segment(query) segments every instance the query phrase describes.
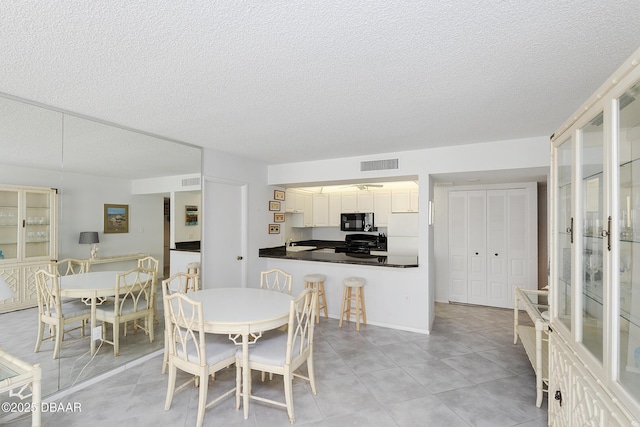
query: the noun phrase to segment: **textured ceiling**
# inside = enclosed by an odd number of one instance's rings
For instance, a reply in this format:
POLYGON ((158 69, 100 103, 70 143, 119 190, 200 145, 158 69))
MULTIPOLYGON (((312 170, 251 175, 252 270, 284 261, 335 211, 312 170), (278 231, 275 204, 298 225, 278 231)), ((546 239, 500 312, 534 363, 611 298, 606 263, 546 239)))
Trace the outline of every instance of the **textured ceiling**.
POLYGON ((0 4, 0 92, 184 142, 275 163, 281 163, 549 135, 640 45, 639 0, 565 0, 529 2, 520 0, 461 1, 266 1, 158 0, 139 2, 124 0, 34 2, 3 0, 0 4))

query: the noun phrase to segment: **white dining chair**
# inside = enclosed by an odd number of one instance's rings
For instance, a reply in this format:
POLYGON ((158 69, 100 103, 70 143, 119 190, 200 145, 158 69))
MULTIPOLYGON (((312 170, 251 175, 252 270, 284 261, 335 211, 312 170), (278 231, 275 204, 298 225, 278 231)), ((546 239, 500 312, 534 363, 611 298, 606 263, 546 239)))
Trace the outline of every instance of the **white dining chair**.
POLYGON ((199 289, 198 275, 179 272, 161 282, 163 298, 163 305, 165 317, 165 334, 164 352, 162 368, 162 374, 165 374, 168 363, 169 343, 169 320, 168 316, 169 312, 166 306, 167 296, 177 293, 186 293, 190 291, 194 291, 199 289))
MULTIPOLYGON (((137 267, 155 271, 156 273, 156 280, 159 273, 159 260, 158 260, 151 256, 141 258, 137 260, 137 267)), ((154 318, 156 322, 158 322, 157 303, 156 296, 157 284, 154 284, 154 292, 153 296, 154 300, 154 318)), ((125 325, 125 332, 126 330, 126 323, 125 325)))
POLYGON ((125 334, 126 332, 126 323, 132 320, 134 324, 134 331, 139 328, 144 330, 148 335, 151 343, 154 338, 154 323, 153 319, 155 302, 154 296, 155 292, 156 271, 143 268, 138 268, 116 275, 115 294, 113 306, 101 307, 96 310, 96 320, 103 321, 102 341, 114 345, 114 356, 119 355, 119 346, 120 324, 125 324, 125 334), (106 322, 113 325, 112 341, 106 340, 106 322), (144 320, 144 327, 139 322, 140 318, 144 320))
POLYGON ((241 390, 241 369, 249 369, 283 375, 284 381, 285 403, 264 397, 249 394, 251 399, 269 403, 286 408, 291 424, 295 421, 292 390, 294 377, 302 378, 309 381, 313 394, 316 394, 315 378, 313 360, 313 340, 315 321, 317 292, 308 287, 290 303, 290 311, 287 332, 278 329, 266 333, 252 345, 249 355, 249 366, 243 366, 242 355, 239 351, 236 357, 236 405, 239 410, 241 395, 251 390, 251 386, 246 390, 241 390), (299 367, 306 362, 308 377, 296 372, 299 367))
POLYGON ((43 340, 54 340, 55 344, 53 354, 54 359, 58 358, 65 334, 75 330, 81 330, 82 337, 66 343, 69 344, 87 338, 84 334, 84 329, 85 323, 89 321, 91 316, 91 309, 80 300, 63 304, 60 297, 59 276, 55 273, 51 273, 44 270, 40 270, 35 273, 38 307, 38 335, 34 352, 39 352, 41 344, 43 340), (45 325, 49 325, 50 336, 44 339, 45 325), (80 322, 80 326, 69 328, 65 326, 76 322, 80 322))
POLYGON ((287 273, 280 269, 273 269, 261 272, 260 284, 260 288, 265 289, 276 291, 284 293, 291 295, 292 285, 292 274, 287 273))
POLYGON ((205 409, 234 393, 235 387, 207 403, 209 376, 235 362, 237 349, 235 345, 226 335, 210 334, 204 333, 204 324, 202 303, 190 299, 187 294, 177 292, 166 296, 165 303, 167 326, 169 330, 168 375, 167 393, 165 403, 165 410, 169 410, 175 393, 195 381, 199 388, 199 394, 196 427, 202 427, 205 409), (176 388, 176 382, 177 368, 193 375, 190 379, 176 388))

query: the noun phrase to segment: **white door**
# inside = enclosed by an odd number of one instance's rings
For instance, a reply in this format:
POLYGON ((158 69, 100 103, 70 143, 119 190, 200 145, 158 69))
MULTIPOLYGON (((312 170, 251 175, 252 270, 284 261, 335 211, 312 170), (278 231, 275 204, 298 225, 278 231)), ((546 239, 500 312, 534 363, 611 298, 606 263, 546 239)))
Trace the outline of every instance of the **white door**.
POLYGON ((487 303, 487 283, 486 266, 487 262, 486 245, 486 191, 482 190, 468 191, 468 208, 467 212, 468 234, 468 299, 468 303, 484 305, 487 303))
POLYGON ((507 237, 507 190, 487 190, 487 305, 501 307, 513 307, 513 301, 508 288, 507 279, 507 249, 506 245, 507 237))
POLYGON ((202 288, 237 287, 246 287, 246 282, 246 209, 246 185, 233 183, 221 182, 205 177, 203 189, 203 218, 202 267, 202 288))
POLYGON ((450 271, 449 296, 449 301, 463 303, 467 303, 467 201, 466 192, 462 191, 451 191, 449 194, 449 216, 448 220, 449 226, 449 267, 450 271))
POLYGON ((507 241, 508 263, 508 291, 510 292, 509 299, 513 302, 513 286, 530 289, 536 287, 536 281, 531 281, 531 273, 528 268, 530 255, 529 252, 529 241, 535 237, 529 235, 531 229, 529 226, 530 216, 529 197, 526 189, 510 189, 507 196, 508 222, 508 237, 507 241))

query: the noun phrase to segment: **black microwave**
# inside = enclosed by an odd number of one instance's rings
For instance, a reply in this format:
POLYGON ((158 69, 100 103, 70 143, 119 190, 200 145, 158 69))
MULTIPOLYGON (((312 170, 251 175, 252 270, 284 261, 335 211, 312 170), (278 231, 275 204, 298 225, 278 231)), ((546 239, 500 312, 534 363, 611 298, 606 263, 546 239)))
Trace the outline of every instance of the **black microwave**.
POLYGON ((340 226, 341 231, 373 231, 374 223, 374 213, 341 213, 340 226))

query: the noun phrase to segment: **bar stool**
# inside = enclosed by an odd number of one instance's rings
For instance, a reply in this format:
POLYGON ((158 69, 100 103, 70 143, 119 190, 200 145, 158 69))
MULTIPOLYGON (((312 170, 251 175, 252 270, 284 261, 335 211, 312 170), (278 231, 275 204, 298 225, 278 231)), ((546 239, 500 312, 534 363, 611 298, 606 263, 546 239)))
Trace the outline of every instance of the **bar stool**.
POLYGON ((190 278, 187 278, 185 289, 185 292, 191 291, 195 291, 199 290, 200 273, 200 262, 192 262, 187 264, 187 274, 197 276, 197 281, 190 278))
POLYGON ((364 297, 364 289, 365 279, 358 277, 350 277, 343 280, 343 299, 340 318, 339 327, 342 327, 344 317, 347 316, 346 320, 350 321, 352 316, 356 316, 356 330, 360 331, 360 319, 362 316, 362 323, 366 325, 366 311, 364 297))
POLYGON ((320 320, 320 310, 323 309, 325 318, 328 318, 328 313, 325 292, 324 283, 326 279, 325 275, 319 274, 309 274, 304 276, 305 288, 311 288, 317 291, 316 308, 316 320, 318 324, 320 320))

